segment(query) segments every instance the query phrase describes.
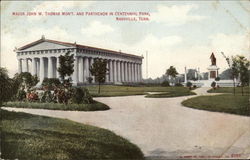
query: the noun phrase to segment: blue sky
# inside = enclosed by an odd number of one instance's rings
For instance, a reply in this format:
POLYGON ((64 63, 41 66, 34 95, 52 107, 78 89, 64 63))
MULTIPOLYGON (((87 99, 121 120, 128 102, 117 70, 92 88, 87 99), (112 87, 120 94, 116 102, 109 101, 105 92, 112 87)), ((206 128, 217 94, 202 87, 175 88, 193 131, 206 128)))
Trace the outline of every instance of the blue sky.
MULTIPOLYGON (((149 77, 155 78, 162 75, 170 65, 174 65, 180 73, 184 73, 184 67, 191 68, 195 68, 199 67, 204 73, 210 63, 209 58, 211 52, 215 52, 219 67, 223 70, 227 68, 227 65, 220 53, 222 51, 229 56, 238 54, 249 55, 250 2, 244 1, 158 1, 135 2, 127 1, 112 2, 108 1, 101 2, 87 1, 69 1, 47 2, 41 1, 33 2, 29 1, 17 2, 12 2, 6 1, 1 3, 1 65, 7 67, 12 75, 17 71, 17 63, 15 54, 13 49, 34 41, 40 39, 42 34, 49 39, 59 40, 73 42, 116 50, 120 50, 137 55, 145 55, 148 50, 149 58, 149 77), (43 12, 47 11, 62 12, 62 11, 75 12, 79 11, 86 12, 95 12, 99 11, 104 12, 150 12, 150 21, 146 22, 120 21, 116 21, 115 17, 109 16, 105 17, 97 16, 37 16, 33 17, 23 16, 13 16, 11 12, 29 12, 28 11, 43 12)), ((143 75, 145 78, 145 64, 143 67, 143 75)))

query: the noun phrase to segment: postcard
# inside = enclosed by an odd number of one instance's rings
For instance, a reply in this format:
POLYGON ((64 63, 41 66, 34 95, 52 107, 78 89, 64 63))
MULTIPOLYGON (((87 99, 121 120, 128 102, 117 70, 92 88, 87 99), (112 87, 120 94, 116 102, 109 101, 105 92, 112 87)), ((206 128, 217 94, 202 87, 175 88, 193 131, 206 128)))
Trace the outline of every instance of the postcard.
POLYGON ((250 63, 249 59, 250 7, 249 1, 240 0, 222 1, 180 1, 167 1, 1 1, 1 56, 0 71, 1 137, 1 159, 81 160, 86 159, 223 159, 250 159, 250 121, 249 88, 250 63))

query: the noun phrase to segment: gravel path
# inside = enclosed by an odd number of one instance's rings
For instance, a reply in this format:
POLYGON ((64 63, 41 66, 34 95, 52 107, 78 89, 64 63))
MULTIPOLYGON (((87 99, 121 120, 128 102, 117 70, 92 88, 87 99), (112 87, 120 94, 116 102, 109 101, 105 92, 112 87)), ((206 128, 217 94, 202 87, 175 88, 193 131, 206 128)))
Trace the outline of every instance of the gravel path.
MULTIPOLYGON (((250 118, 242 116, 198 110, 184 107, 181 104, 182 101, 193 96, 178 97, 172 98, 146 98, 143 96, 128 96, 124 97, 114 97, 96 98, 94 99, 109 105, 112 109, 105 111, 88 112, 70 111, 60 111, 36 109, 5 108, 5 109, 35 114, 68 119, 78 122, 108 129, 128 139, 133 143, 139 146, 147 158, 154 159, 154 157, 176 158, 192 156, 192 158, 203 158, 209 158, 209 156, 222 156, 226 157, 239 156, 235 158, 248 158, 250 154, 250 118), (240 155, 232 155, 232 153, 237 153, 240 155)), ((199 95, 207 95, 206 90, 209 88, 199 88, 194 91, 199 95)))

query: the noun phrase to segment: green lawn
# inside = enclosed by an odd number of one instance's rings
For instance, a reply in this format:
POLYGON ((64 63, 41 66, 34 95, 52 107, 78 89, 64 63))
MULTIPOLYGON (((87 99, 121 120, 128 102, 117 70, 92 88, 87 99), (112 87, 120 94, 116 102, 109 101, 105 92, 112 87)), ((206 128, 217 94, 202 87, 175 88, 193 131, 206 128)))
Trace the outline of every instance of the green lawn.
MULTIPOLYGON (((98 86, 87 86, 88 89, 91 95, 95 97, 102 97, 119 96, 138 95, 146 95, 148 91, 149 92, 165 92, 165 95, 167 91, 168 92, 167 95, 172 94, 173 96, 176 95, 177 97, 177 93, 183 94, 184 95, 188 95, 193 94, 195 93, 190 93, 189 89, 185 87, 171 87, 153 86, 149 86, 151 87, 145 86, 124 86, 106 85, 102 85, 101 88, 101 92, 102 93, 98 94, 98 86)), ((169 95, 168 97, 170 97, 169 95)))
POLYGON ((229 94, 222 94, 224 95, 206 96, 202 96, 191 98, 182 102, 183 105, 189 107, 197 109, 207 110, 210 111, 223 112, 228 113, 241 115, 250 116, 250 109, 249 100, 249 96, 242 96, 238 94, 234 96, 235 95, 229 94))
POLYGON ((108 130, 86 125, 63 119, 44 117, 46 116, 39 116, 17 112, 11 112, 0 109, 1 113, 1 153, 1 158, 6 159, 54 160, 72 160, 95 159, 143 159, 143 154, 139 148, 125 139, 115 134, 108 130))
POLYGON ((175 92, 175 91, 163 93, 155 94, 147 94, 146 97, 149 98, 160 98, 175 97, 185 96, 192 95, 197 95, 193 92, 189 91, 189 89, 182 89, 184 90, 180 90, 175 92))
MULTIPOLYGON (((232 93, 233 95, 234 91, 234 88, 232 87, 222 87, 215 89, 216 90, 212 89, 208 90, 209 93, 232 93)), ((250 87, 245 87, 243 88, 244 94, 249 95, 250 91, 250 87)), ((242 92, 242 88, 240 87, 235 87, 235 90, 236 94, 241 94, 242 92)))
POLYGON ((44 103, 26 102, 8 102, 3 106, 7 107, 26 108, 44 109, 57 110, 63 110, 80 111, 91 111, 106 110, 110 109, 108 106, 102 103, 95 101, 93 102, 95 103, 87 104, 70 104, 66 105, 57 103, 44 103))

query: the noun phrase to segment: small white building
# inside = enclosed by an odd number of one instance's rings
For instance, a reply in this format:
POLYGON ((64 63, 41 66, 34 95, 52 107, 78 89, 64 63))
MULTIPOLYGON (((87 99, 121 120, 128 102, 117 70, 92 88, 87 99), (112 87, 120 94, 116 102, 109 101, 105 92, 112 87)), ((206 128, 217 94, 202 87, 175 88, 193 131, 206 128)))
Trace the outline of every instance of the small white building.
POLYGON ((39 84, 41 84, 44 78, 59 78, 59 74, 57 70, 59 66, 59 56, 64 54, 70 51, 74 56, 74 72, 71 77, 74 85, 80 85, 86 83, 88 83, 87 78, 90 77, 95 78, 90 74, 89 67, 94 63, 94 59, 97 58, 105 59, 108 61, 107 66, 109 71, 106 77, 106 83, 138 83, 142 81, 142 61, 143 57, 125 53, 99 48, 82 45, 76 43, 72 43, 52 40, 46 39, 43 35, 42 38, 36 41, 19 48, 15 50, 17 56, 18 62, 18 72, 29 72, 33 75, 37 75, 40 81, 39 84))

